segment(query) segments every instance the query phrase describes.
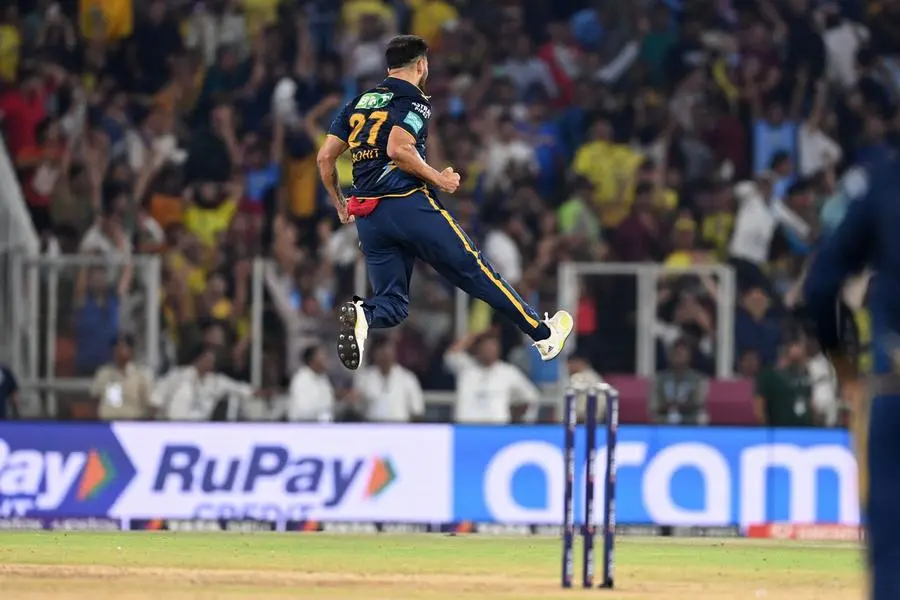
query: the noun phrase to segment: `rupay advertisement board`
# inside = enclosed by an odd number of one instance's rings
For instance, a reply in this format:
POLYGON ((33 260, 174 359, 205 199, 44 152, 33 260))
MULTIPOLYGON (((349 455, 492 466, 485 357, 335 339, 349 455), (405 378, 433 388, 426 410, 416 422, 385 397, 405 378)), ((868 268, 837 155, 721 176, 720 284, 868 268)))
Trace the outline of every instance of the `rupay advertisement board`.
MULTIPOLYGON (((129 423, 101 424, 11 423, 0 425, 0 517, 86 517, 128 519, 256 519, 270 521, 331 521, 433 523, 461 522, 555 525, 561 523, 563 496, 562 426, 518 426, 384 425, 129 423)), ((616 451, 618 519, 619 523, 693 526, 748 525, 762 522, 859 524, 856 465, 846 431, 810 429, 718 428, 622 426, 616 451)), ((576 514, 582 513, 584 465, 577 463, 576 514)), ((602 426, 598 434, 598 465, 604 465, 605 440, 602 426)), ((595 500, 602 507, 603 474, 598 472, 595 500)), ((576 456, 583 460, 583 430, 576 436, 576 456)))

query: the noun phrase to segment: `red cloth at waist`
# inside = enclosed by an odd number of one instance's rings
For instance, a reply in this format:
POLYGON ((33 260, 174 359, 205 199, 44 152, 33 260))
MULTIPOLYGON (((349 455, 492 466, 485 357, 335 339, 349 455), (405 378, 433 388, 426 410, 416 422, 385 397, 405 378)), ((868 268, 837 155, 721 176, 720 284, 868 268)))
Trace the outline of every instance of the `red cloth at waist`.
POLYGON ((349 214, 355 217, 365 217, 372 213, 377 207, 382 198, 358 198, 353 196, 348 199, 347 205, 349 214))

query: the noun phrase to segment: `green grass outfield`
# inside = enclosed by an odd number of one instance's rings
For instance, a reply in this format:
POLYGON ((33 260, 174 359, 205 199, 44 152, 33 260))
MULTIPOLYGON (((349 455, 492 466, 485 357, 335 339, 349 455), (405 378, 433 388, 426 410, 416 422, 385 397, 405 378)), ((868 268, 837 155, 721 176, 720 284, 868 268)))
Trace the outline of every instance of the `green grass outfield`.
MULTIPOLYGON (((729 600, 855 600, 863 598, 862 553, 857 545, 710 539, 625 538, 617 541, 617 590, 560 590, 560 539, 532 537, 446 536, 432 534, 363 536, 331 534, 147 533, 114 533, 0 532, 0 599, 85 599, 98 600, 152 598, 156 600, 260 598, 433 600, 558 599, 590 594, 602 599, 729 600)), ((576 583, 580 582, 581 552, 576 550, 576 583)), ((597 554, 598 580, 602 562, 597 554)))

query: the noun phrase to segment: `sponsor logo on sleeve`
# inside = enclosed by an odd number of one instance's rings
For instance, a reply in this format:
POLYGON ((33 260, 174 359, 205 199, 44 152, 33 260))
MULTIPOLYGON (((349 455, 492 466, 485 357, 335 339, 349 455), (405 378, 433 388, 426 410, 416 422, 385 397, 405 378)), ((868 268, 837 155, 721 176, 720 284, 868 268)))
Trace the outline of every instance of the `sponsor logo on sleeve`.
POLYGON ((411 127, 417 134, 421 132, 422 127, 424 126, 424 122, 422 118, 417 113, 410 111, 402 121, 411 127))

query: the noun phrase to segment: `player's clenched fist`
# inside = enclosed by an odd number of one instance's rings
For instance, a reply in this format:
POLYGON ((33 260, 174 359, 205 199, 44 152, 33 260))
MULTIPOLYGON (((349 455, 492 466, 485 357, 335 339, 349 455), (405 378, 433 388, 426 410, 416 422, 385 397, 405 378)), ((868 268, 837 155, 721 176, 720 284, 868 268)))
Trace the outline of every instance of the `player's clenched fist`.
POLYGON ((460 175, 451 167, 446 167, 441 173, 441 178, 437 185, 442 192, 453 193, 458 189, 460 182, 460 175))

